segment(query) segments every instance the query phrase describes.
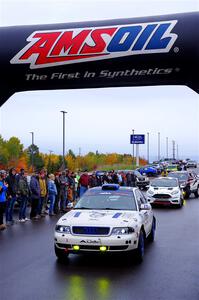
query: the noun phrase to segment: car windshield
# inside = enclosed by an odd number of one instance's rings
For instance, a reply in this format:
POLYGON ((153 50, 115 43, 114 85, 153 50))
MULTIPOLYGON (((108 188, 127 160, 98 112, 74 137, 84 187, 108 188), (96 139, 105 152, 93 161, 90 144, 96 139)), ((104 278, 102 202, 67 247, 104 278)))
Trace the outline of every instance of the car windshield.
POLYGON ((188 174, 186 173, 169 173, 169 177, 176 178, 180 181, 186 181, 188 178, 188 174))
POLYGON ((171 169, 178 167, 175 165, 171 165, 166 168, 171 169))
POLYGON ((100 210, 104 209, 113 210, 137 210, 134 195, 132 191, 122 191, 124 190, 118 191, 101 190, 96 191, 91 189, 85 193, 75 206, 74 208, 77 209, 93 209, 100 210))
POLYGON ((175 179, 171 179, 165 178, 163 179, 157 179, 153 180, 152 184, 150 185, 153 187, 177 187, 178 185, 178 181, 175 179))

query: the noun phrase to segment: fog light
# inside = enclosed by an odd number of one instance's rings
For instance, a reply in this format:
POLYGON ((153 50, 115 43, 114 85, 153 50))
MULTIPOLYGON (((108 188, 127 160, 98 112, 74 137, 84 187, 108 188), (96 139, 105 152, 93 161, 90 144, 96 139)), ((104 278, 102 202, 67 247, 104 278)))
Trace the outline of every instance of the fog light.
POLYGON ((100 251, 104 252, 107 251, 107 247, 105 246, 101 246, 100 249, 100 251))
POLYGON ((77 251, 81 248, 77 245, 74 245, 73 248, 73 250, 77 251))

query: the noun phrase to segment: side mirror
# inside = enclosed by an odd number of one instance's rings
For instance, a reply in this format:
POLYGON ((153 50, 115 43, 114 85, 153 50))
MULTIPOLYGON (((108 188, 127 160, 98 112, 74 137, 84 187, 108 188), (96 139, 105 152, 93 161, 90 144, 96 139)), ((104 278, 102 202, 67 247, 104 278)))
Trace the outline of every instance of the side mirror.
POLYGON ((141 204, 140 209, 141 210, 150 210, 151 209, 151 205, 148 203, 144 203, 146 204, 141 204))

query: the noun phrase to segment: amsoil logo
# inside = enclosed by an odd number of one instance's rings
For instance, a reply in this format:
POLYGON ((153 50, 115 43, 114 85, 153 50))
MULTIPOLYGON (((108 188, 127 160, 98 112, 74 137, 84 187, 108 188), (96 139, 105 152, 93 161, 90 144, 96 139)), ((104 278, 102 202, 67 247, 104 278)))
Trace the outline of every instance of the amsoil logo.
POLYGON ((33 69, 69 64, 107 59, 133 55, 157 53, 168 53, 174 44, 177 38, 177 34, 171 32, 178 20, 173 20, 171 21, 157 22, 104 27, 80 28, 61 30, 35 31, 27 38, 28 44, 11 59, 10 64, 30 64, 30 68, 33 69))

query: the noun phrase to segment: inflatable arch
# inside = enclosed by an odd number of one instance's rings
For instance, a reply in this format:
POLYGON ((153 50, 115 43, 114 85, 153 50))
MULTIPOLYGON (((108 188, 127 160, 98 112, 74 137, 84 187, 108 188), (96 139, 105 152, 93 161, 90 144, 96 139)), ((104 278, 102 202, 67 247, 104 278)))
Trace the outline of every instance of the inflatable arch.
POLYGON ((140 18, 90 22, 47 25, 0 27, 0 46, 0 107, 14 92, 33 90, 68 89, 133 86, 164 85, 186 85, 199 94, 199 12, 140 18))

